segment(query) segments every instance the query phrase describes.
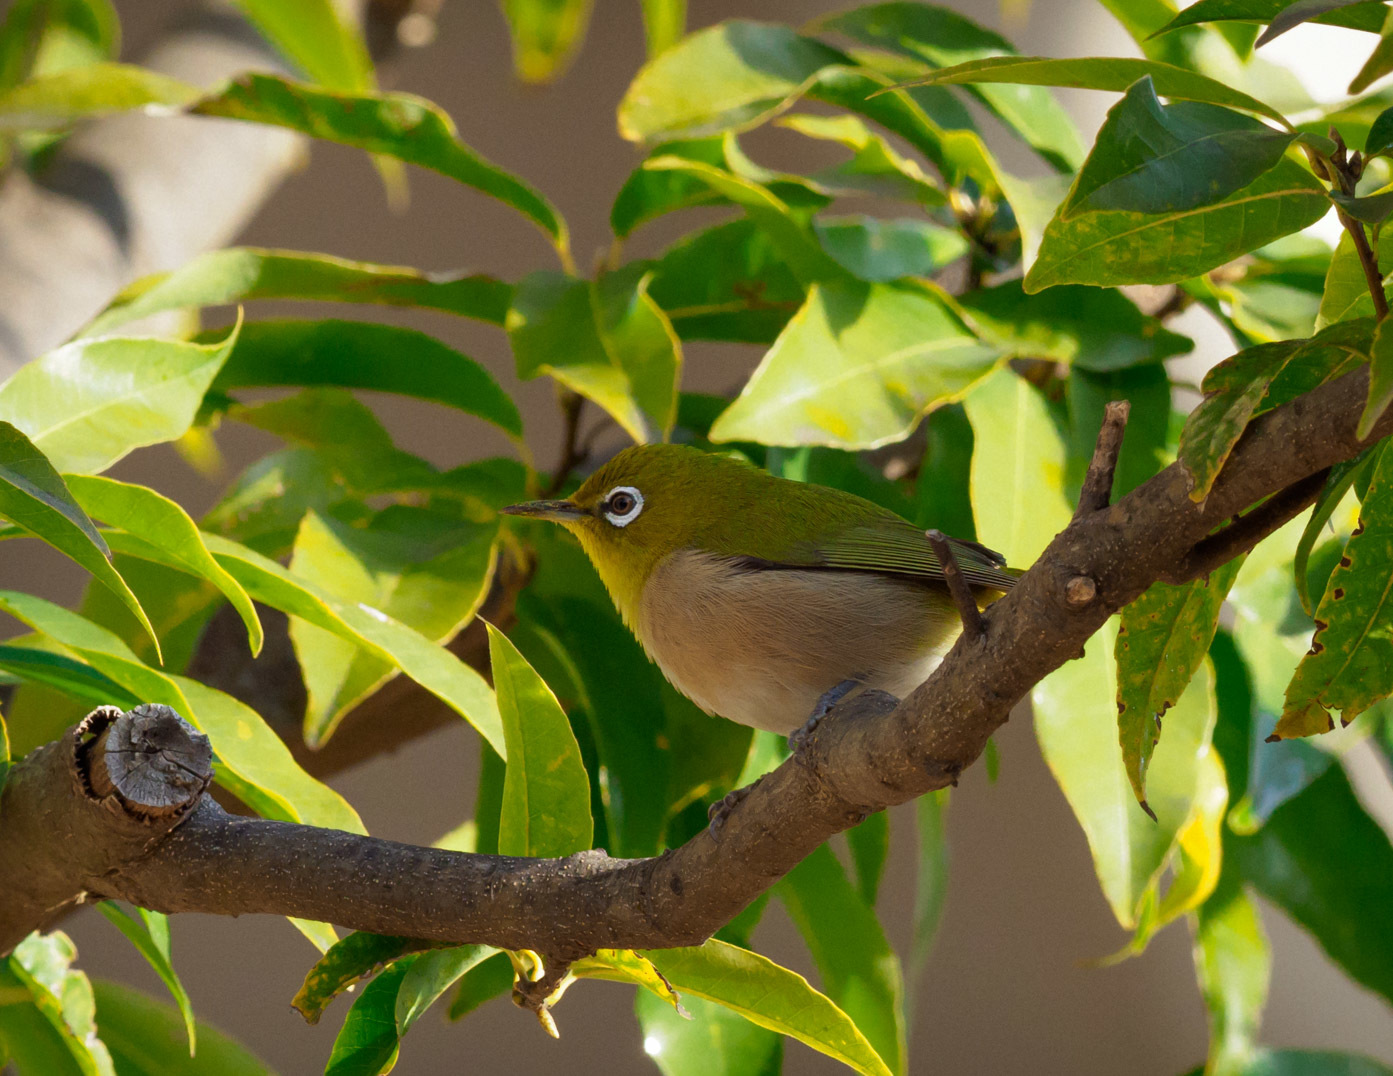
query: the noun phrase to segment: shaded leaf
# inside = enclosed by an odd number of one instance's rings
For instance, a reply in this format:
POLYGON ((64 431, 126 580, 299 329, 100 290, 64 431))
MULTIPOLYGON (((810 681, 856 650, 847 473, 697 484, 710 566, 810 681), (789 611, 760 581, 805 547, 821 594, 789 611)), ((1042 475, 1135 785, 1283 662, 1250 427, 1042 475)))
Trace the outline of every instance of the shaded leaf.
POLYGON ((909 982, 912 988, 930 955, 942 917, 948 887, 948 849, 946 833, 946 819, 950 801, 950 789, 940 789, 916 800, 916 825, 918 840, 918 855, 914 901, 914 916, 911 946, 909 982))
POLYGON ((868 816, 863 822, 847 831, 846 836, 855 875, 856 890, 864 904, 873 909, 876 904, 886 862, 889 852, 890 836, 889 815, 888 811, 880 811, 868 816))
POLYGON ((546 83, 560 77, 570 65, 583 43, 591 11, 592 0, 501 0, 501 7, 508 22, 513 46, 514 68, 519 78, 528 83, 546 83))
POLYGON ((1284 159, 1247 186, 1214 203, 1156 214, 1129 211, 1081 212, 1066 220, 1057 215, 1045 230, 1038 256, 1026 276, 1026 291, 1034 292, 1064 282, 1107 286, 1129 283, 1171 283, 1202 273, 1283 236, 1297 232, 1321 218, 1330 207, 1323 187, 1311 174, 1291 160, 1284 159))
POLYGON ((1225 1074, 1247 1072, 1256 1054, 1256 1039, 1268 993, 1271 959, 1269 944, 1255 904, 1239 884, 1237 875, 1230 870, 1213 896, 1197 909, 1194 956, 1202 993, 1208 1012, 1210 1036, 1208 1071, 1225 1074))
POLYGON ((310 1024, 316 1024, 332 1001, 355 984, 410 954, 426 952, 437 947, 435 943, 414 939, 356 931, 345 936, 326 951, 306 975, 291 1004, 310 1024))
POLYGON ((711 428, 713 441, 747 440, 768 444, 819 444, 850 448, 866 448, 897 441, 912 429, 924 411, 960 396, 992 369, 1000 352, 979 340, 935 287, 916 284, 868 284, 847 281, 813 286, 803 307, 780 336, 738 397, 711 428))
MULTIPOLYGON (((1153 33, 1153 37, 1192 25, 1208 22, 1238 21, 1261 23, 1269 23, 1291 4, 1291 0, 1199 0, 1182 10, 1171 20, 1153 33)), ((1311 21, 1377 33, 1383 21, 1386 8, 1382 2, 1363 2, 1342 5, 1312 16, 1311 21)))
POLYGON ((1293 560, 1293 572, 1297 591, 1302 607, 1309 616, 1314 611, 1309 591, 1308 565, 1310 553, 1323 530, 1358 477, 1364 476, 1379 454, 1374 445, 1352 458, 1333 466, 1309 517, 1296 548, 1293 560))
POLYGON ((239 584, 216 562, 203 543, 198 528, 179 505, 149 488, 96 475, 74 475, 69 478, 69 487, 86 510, 109 525, 118 527, 163 550, 176 566, 210 583, 226 597, 246 626, 250 651, 254 657, 261 649, 264 633, 250 598, 239 584))
POLYGON ((500 951, 488 945, 464 945, 425 952, 414 960, 400 984, 396 998, 395 1015, 399 1035, 404 1035, 426 1010, 448 989, 470 970, 500 951))
POLYGON ((390 1072, 396 1062, 400 1043, 395 1016, 395 1008, 399 988, 417 957, 407 956, 395 962, 370 982, 350 1008, 336 1039, 325 1071, 325 1076, 376 1076, 390 1072))
POLYGON ((845 270, 861 280, 886 283, 908 276, 927 277, 968 253, 969 246, 966 239, 956 230, 910 218, 884 220, 863 216, 831 217, 822 216, 813 221, 813 228, 825 251, 845 270))
POLYGON ((91 473, 102 471, 137 447, 176 439, 189 428, 206 391, 238 340, 239 330, 236 326, 218 342, 196 344, 164 339, 110 337, 72 342, 20 367, 0 388, 0 417, 24 432, 60 472, 91 473))
POLYGON ((158 654, 159 639, 138 599, 112 562, 110 550, 90 519, 73 497, 69 488, 41 451, 17 428, 9 422, 0 421, 0 515, 64 554, 88 571, 113 593, 141 624, 158 654))
POLYGON ((119 325, 163 311, 235 303, 257 299, 287 299, 379 304, 430 309, 501 325, 511 297, 511 285, 482 274, 425 273, 415 269, 353 261, 324 254, 245 247, 204 252, 174 271, 150 275, 129 285, 80 333, 84 336, 102 335, 119 325))
POLYGON ((665 1076, 777 1076, 782 1071, 783 1037, 747 1020, 733 1010, 690 994, 682 1001, 689 1017, 683 1018, 673 1007, 646 991, 639 990, 635 998, 635 1010, 643 1035, 643 1049, 665 1076))
POLYGON ((392 392, 444 404, 492 422, 511 435, 520 437, 522 428, 516 406, 483 366, 430 336, 417 331, 389 325, 328 319, 319 321, 275 320, 247 324, 212 387, 223 392, 254 386, 332 386, 392 392))
POLYGON ((506 637, 489 625, 491 666, 508 749, 499 834, 499 854, 508 855, 552 857, 565 856, 591 847, 593 832, 588 779, 571 726, 550 690, 506 637))
POLYGON ((196 1059, 190 1057, 180 1040, 181 1016, 179 1012, 127 986, 98 979, 93 982, 99 1032, 112 1055, 120 1076, 271 1076, 269 1069, 242 1045, 205 1023, 197 1023, 199 1050, 196 1059))
MULTIPOLYGON (((28 994, 34 1007, 47 1023, 49 1033, 56 1032, 56 1043, 50 1035, 44 1049, 55 1054, 59 1072, 77 1071, 86 1076, 116 1076, 109 1051, 96 1034, 95 1005, 91 983, 85 974, 71 967, 77 953, 71 941, 63 932, 55 931, 49 934, 31 933, 18 944, 0 967, 0 989, 17 987, 28 994)), ((5 1035, 12 1051, 20 1055, 31 1045, 16 1041, 17 1036, 5 1035)))
POLYGON ((757 1025, 790 1036, 868 1076, 889 1076, 889 1069, 847 1015, 799 976, 759 955, 713 939, 700 947, 649 951, 643 953, 679 992, 703 998, 731 1009, 757 1025))
POLYGON ((1347 196, 1337 191, 1330 192, 1330 199, 1351 218, 1372 225, 1381 225, 1393 212, 1393 191, 1386 190, 1371 195, 1356 197, 1347 196))
POLYGON ((448 1012, 448 1019, 455 1021, 461 1019, 484 1003, 511 991, 514 981, 514 969, 508 954, 500 952, 471 969, 462 978, 448 1012))
POLYGON ((1386 16, 1379 41, 1365 63, 1356 74, 1350 83, 1347 92, 1352 95, 1360 93, 1375 81, 1393 70, 1393 33, 1389 33, 1393 26, 1393 20, 1386 16))
POLYGON ((974 433, 970 488, 978 540, 1005 556, 1009 565, 1028 568, 1069 520, 1070 512, 1063 493, 1066 452, 1040 391, 1004 366, 974 388, 962 401, 974 433))
POLYGON ((1126 773, 1138 800, 1146 807, 1145 780, 1147 769, 1162 732, 1164 715, 1175 705, 1206 657, 1218 623, 1220 608, 1243 562, 1240 556, 1204 578, 1177 587, 1158 582, 1122 610, 1114 653, 1118 685, 1117 703, 1119 739, 1126 773))
POLYGON ((1386 322, 1380 322, 1376 328, 1370 350, 1370 382, 1367 402, 1357 425, 1356 434, 1361 440, 1369 437, 1375 425, 1393 401, 1393 328, 1386 328, 1386 322))
POLYGON ((188 1057, 194 1057, 196 1052, 196 1023, 189 998, 172 964, 168 918, 163 914, 136 907, 133 916, 111 901, 102 901, 97 905, 102 914, 126 936, 154 970, 171 994, 182 1017, 188 1045, 188 1057))
POLYGON ((902 972, 875 913, 861 898, 828 845, 823 845, 800 863, 775 887, 813 956, 828 996, 851 1018, 892 1072, 906 1072, 907 1054, 902 972))
MULTIPOLYGON (((1351 236, 1343 231, 1330 261, 1316 322, 1316 329, 1324 329, 1335 323, 1374 316, 1375 311, 1372 297, 1351 236)), ((1380 233, 1377 250, 1379 269, 1385 276, 1393 270, 1393 228, 1380 233)))
POLYGON ((797 113, 777 119, 776 124, 815 139, 839 143, 852 151, 851 159, 813 174, 809 179, 827 195, 864 193, 918 203, 925 206, 942 206, 946 200, 938 185, 914 159, 902 156, 884 137, 874 132, 857 116, 842 114, 828 116, 797 113))
POLYGON ((1083 658, 1064 665, 1032 691, 1036 731, 1043 754, 1087 836, 1102 890, 1119 922, 1128 929, 1135 927, 1194 807, 1199 792, 1203 756, 1211 738, 1215 717, 1213 672, 1204 665, 1169 713, 1168 728, 1152 759, 1148 778, 1148 799, 1157 820, 1146 817, 1136 799, 1128 779, 1116 733, 1117 672, 1112 657, 1117 631, 1112 621, 1089 641, 1083 658))

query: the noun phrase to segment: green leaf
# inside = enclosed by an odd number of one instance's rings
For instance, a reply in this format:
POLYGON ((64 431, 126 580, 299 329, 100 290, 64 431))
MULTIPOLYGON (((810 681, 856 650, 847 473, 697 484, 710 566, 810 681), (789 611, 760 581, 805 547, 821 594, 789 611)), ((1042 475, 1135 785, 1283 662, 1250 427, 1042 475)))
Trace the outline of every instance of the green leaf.
POLYGON ((1365 63, 1350 82, 1347 92, 1351 95, 1361 93, 1376 80, 1393 71, 1393 35, 1390 31, 1393 27, 1393 20, 1386 16, 1379 41, 1365 63))
POLYGON ((1333 961, 1355 980, 1387 999, 1393 999, 1393 923, 1379 911, 1393 898, 1393 848, 1385 834, 1359 803, 1341 767, 1333 766, 1300 794, 1284 803, 1254 836, 1226 839, 1226 849, 1240 877, 1312 934, 1333 961))
POLYGON ((472 969, 500 951, 488 945, 464 945, 425 952, 414 960, 399 986, 396 1001, 395 1012, 398 1034, 404 1036, 409 1029, 442 994, 472 969))
POLYGON ((125 580, 111 562, 110 550, 61 477, 34 443, 10 422, 0 421, 0 515, 61 552, 89 572, 122 601, 144 628, 158 655, 160 643, 145 611, 125 580))
POLYGON ((1253 418, 1366 362, 1373 326, 1372 321, 1343 321, 1326 329, 1309 340, 1292 340, 1254 346, 1238 353, 1209 370, 1202 384, 1204 398, 1187 420, 1179 440, 1179 457, 1194 478, 1191 499, 1202 504, 1238 439, 1253 418))
MULTIPOLYGON (((1188 26, 1209 22, 1236 21, 1260 23, 1270 23, 1285 8, 1291 6, 1292 0, 1200 0, 1182 10, 1172 19, 1150 36, 1154 37, 1188 26)), ((1311 21, 1377 33, 1382 24, 1386 8, 1382 2, 1363 2, 1350 4, 1314 16, 1311 21)))
MULTIPOLYGON (((1386 154, 1393 149, 1393 108, 1388 108, 1381 112, 1371 124, 1365 141, 1365 154, 1366 158, 1381 154, 1386 154)), ((1385 10, 1381 2, 1378 6, 1381 12, 1385 10)))
POLYGON ((1273 16, 1267 28, 1255 43, 1255 47, 1261 47, 1291 29, 1333 9, 1350 6, 1360 0, 1294 0, 1273 16))
POLYGON ((8 89, 34 74, 47 74, 88 65, 113 57, 119 45, 119 23, 116 11, 107 0, 18 0, 9 5, 0 28, 0 88, 8 89))
POLYGON ((652 58, 669 48, 684 36, 686 21, 686 0, 641 0, 648 56, 652 58))
MULTIPOLYGON (((332 386, 392 392, 444 404, 495 424, 514 437, 521 437, 521 421, 515 405, 484 367, 432 337, 417 331, 389 325, 328 319, 319 321, 277 320, 247 324, 212 387, 223 392, 254 386, 332 386)), ((4 397, 0 387, 0 408, 4 397)))
MULTIPOLYGON (((352 526, 308 511, 301 523, 290 563, 290 571, 343 605, 378 611, 416 631, 432 642, 447 643, 472 617, 488 591, 496 559, 497 518, 478 523, 425 508, 394 505, 377 514, 363 526, 352 526)), ((355 641, 295 617, 289 631, 304 677, 308 696, 304 739, 313 747, 327 740, 344 714, 385 682, 396 670, 398 664, 361 649, 355 641)))
POLYGON ((325 1072, 325 1076, 376 1076, 390 1072, 396 1063, 400 1043, 395 1016, 395 1007, 400 986, 416 958, 410 956, 397 961, 376 977, 353 1003, 337 1036, 325 1072))
POLYGON ((813 286, 804 305, 772 347, 735 402, 720 417, 711 430, 712 441, 746 441, 785 445, 820 444, 848 448, 870 448, 902 439, 931 407, 958 398, 991 370, 1000 352, 977 339, 939 290, 925 283, 871 284, 846 281, 813 286))
POLYGON ((128 710, 142 701, 105 675, 86 664, 63 655, 28 646, 0 646, 0 668, 23 681, 53 687, 72 698, 94 705, 113 704, 128 710))
POLYGON ((1164 714, 1175 705, 1204 660, 1218 626, 1219 610, 1243 562, 1241 557, 1227 563, 1208 576, 1180 586, 1157 583, 1122 610, 1114 654, 1118 684, 1117 705, 1119 739, 1126 773, 1139 802, 1148 810, 1145 791, 1146 772, 1162 731, 1164 714))
POLYGON ((1296 134, 1277 130, 1249 117, 1215 105, 1184 101, 1162 106, 1149 75, 1131 86, 1109 113, 1059 215, 1064 221, 1084 213, 1111 210, 1151 214, 1169 213, 1210 205, 1243 188, 1277 165, 1296 134))
POLYGON ((856 890, 864 904, 873 909, 876 904, 880 886, 889 852, 890 835, 889 814, 884 810, 870 815, 861 823, 847 831, 846 837, 856 879, 856 890))
POLYGON ((825 251, 845 270, 861 280, 886 283, 908 276, 928 277, 969 252, 968 241, 956 230, 910 218, 887 220, 858 215, 842 217, 818 217, 813 223, 814 230, 825 251))
POLYGON ((1026 294, 1019 280, 971 291, 958 298, 970 324, 987 340, 1018 357, 1050 359, 1092 371, 1105 372, 1154 362, 1190 351, 1194 345, 1190 339, 1166 329, 1157 319, 1146 316, 1119 291, 1080 286, 1060 285, 1034 295, 1026 294))
POLYGON ((1374 194, 1358 197, 1347 196, 1337 191, 1330 191, 1330 199, 1351 218, 1372 225, 1381 225, 1393 212, 1393 191, 1385 190, 1374 194))
POLYGON ((974 433, 974 450, 971 463, 971 495, 978 539, 1004 555, 1015 567, 1028 567, 1069 521, 1070 511, 1063 494, 1066 448, 1050 417, 1044 398, 1035 387, 1003 366, 979 385, 962 401, 974 433))
POLYGON ((100 1035, 110 1050, 120 1076, 271 1076, 270 1070, 243 1046, 207 1024, 197 1023, 199 1051, 196 1059, 190 1057, 180 1041, 181 1017, 179 1012, 127 986, 97 979, 93 984, 100 1035))
POLYGON ((995 83, 1055 86, 1122 92, 1144 77, 1151 76, 1157 93, 1169 97, 1230 107, 1266 116, 1284 126, 1289 126, 1281 113, 1260 101, 1217 80, 1173 65, 1152 60, 1132 58, 1085 58, 1053 59, 1034 57, 996 57, 961 63, 904 84, 910 86, 956 84, 995 83))
POLYGON ((757 954, 713 939, 696 948, 644 951, 645 955, 676 990, 720 1004, 758 1025, 792 1037, 867 1076, 890 1076, 890 1070, 848 1016, 826 997, 813 989, 802 977, 757 954))
POLYGON ((503 633, 489 626, 491 666, 508 749, 499 838, 500 855, 559 857, 590 848, 593 835, 588 778, 570 724, 550 690, 503 633))
POLYGON ((126 287, 80 334, 84 336, 104 335, 114 327, 164 311, 237 303, 257 299, 287 299, 379 304, 435 310, 502 326, 511 295, 511 286, 483 274, 425 273, 415 269, 353 261, 324 254, 243 247, 204 252, 174 271, 148 276, 126 287))
POLYGON ((1129 782, 1116 732, 1117 671, 1112 658, 1117 629, 1111 621, 1088 642, 1083 659, 1070 662, 1042 681, 1032 692, 1037 734, 1045 759, 1084 829, 1104 894, 1120 924, 1133 929, 1147 902, 1155 899, 1155 889, 1180 832, 1192 814, 1200 788, 1201 764, 1211 737, 1216 713, 1213 674, 1207 664, 1198 672, 1170 712, 1166 735, 1157 746, 1148 771, 1148 799, 1157 819, 1148 818, 1139 805, 1129 782))
MULTIPOLYGON (((3 712, 0 712, 0 792, 2 792, 11 764, 11 751, 7 728, 4 719, 3 712)), ((0 652, 7 652, 15 649, 8 647, 0 647, 0 652)))
POLYGON ((1164 366, 1157 362, 1101 373, 1077 367, 1068 372, 1067 393, 1070 427, 1070 448, 1067 487, 1072 500, 1082 485, 1108 402, 1127 399, 1131 406, 1127 434, 1118 457, 1113 482, 1113 499, 1126 495, 1172 462, 1175 432, 1172 428, 1171 381, 1164 366))
MULTIPOLYGON (((501 723, 494 697, 483 678, 451 652, 377 610, 370 612, 354 604, 339 602, 279 564, 238 543, 204 531, 203 540, 220 564, 257 600, 354 641, 373 654, 400 667, 404 673, 464 717, 500 754, 505 750, 501 723)), ((150 556, 152 551, 131 549, 133 554, 150 556)))
POLYGON ((944 206, 946 199, 939 187, 914 159, 901 156, 884 136, 874 133, 859 117, 842 114, 829 116, 798 113, 780 118, 775 124, 814 139, 837 142, 852 151, 853 157, 830 168, 820 170, 809 177, 816 188, 831 196, 860 193, 876 195, 931 207, 944 206))
POLYGON ((1281 718, 1273 734, 1277 738, 1308 735, 1333 729, 1330 711, 1339 709, 1344 726, 1375 702, 1393 693, 1393 575, 1393 455, 1384 448, 1373 468, 1369 487, 1360 507, 1359 522, 1329 580, 1315 614, 1316 629, 1307 656, 1303 657, 1289 685, 1281 718))
POLYGON ((513 46, 514 68, 519 78, 528 83, 547 83, 559 78, 570 65, 583 43, 591 11, 592 0, 502 0, 501 7, 509 25, 513 46))
POLYGON ((1375 425, 1393 401, 1393 329, 1386 330, 1385 322, 1380 322, 1376 327, 1370 351, 1370 383, 1367 403, 1360 417, 1355 434, 1362 440, 1369 437, 1375 425))
POLYGON ((332 89, 355 91, 374 89, 375 81, 366 43, 354 24, 340 12, 332 0, 299 0, 291 5, 274 0, 233 0, 258 31, 310 79, 332 89))
POLYGON ((1255 1042, 1268 994, 1271 959, 1270 950, 1256 905, 1239 884, 1233 870, 1228 871, 1213 895, 1197 909, 1194 954, 1198 976, 1209 1017, 1210 1041, 1208 1071, 1216 1073, 1245 1073, 1256 1052, 1255 1042))
POLYGON ((1303 610, 1310 616, 1314 611, 1309 591, 1308 568, 1310 553, 1326 525, 1357 478, 1364 477, 1367 481, 1367 471, 1377 458, 1376 446, 1371 446, 1352 459, 1344 461, 1332 467, 1320 494, 1307 521, 1293 558, 1293 572, 1297 591, 1303 610))
POLYGON ((183 1020, 190 1058, 195 1055, 196 1037, 196 1024, 190 1000, 172 964, 168 917, 161 913, 135 907, 133 916, 111 901, 102 901, 97 905, 101 913, 121 931, 150 965, 166 986, 177 1005, 183 1020))
MULTIPOLYGON (((937 68, 988 57, 1015 54, 1015 50, 1007 40, 947 8, 917 3, 882 3, 859 8, 821 20, 817 27, 845 34, 868 45, 884 48, 937 68)), ((985 85, 973 91, 996 117, 1061 171, 1075 171, 1084 157, 1084 146, 1071 118, 1048 91, 1036 86, 985 85)))
POLYGON ((1026 290, 1032 293, 1063 282, 1108 286, 1130 283, 1171 283, 1199 274, 1316 222, 1330 209, 1323 186, 1292 160, 1284 159, 1247 186, 1220 201, 1188 209, 1154 214, 1129 211, 1082 211, 1067 219, 1057 215, 1046 228, 1037 259, 1026 275, 1026 290))
POLYGON ((779 1076, 783 1066, 783 1037, 743 1018, 736 1012, 694 995, 687 995, 682 1002, 689 1015, 684 1018, 669 1004, 649 992, 641 990, 635 996, 635 1010, 643 1035, 643 1049, 665 1076, 779 1076))
POLYGON ((198 528, 179 505, 149 488, 101 476, 71 475, 68 484, 78 500, 89 513, 111 526, 116 526, 161 549, 182 569, 211 583, 227 598, 246 626, 250 651, 254 657, 259 652, 265 635, 250 598, 239 584, 216 562, 203 543, 198 528))
POLYGON ((627 91, 618 112, 620 134, 628 140, 644 142, 693 137, 725 130, 753 128, 787 107, 810 86, 812 79, 826 66, 847 62, 844 54, 778 25, 733 20, 694 33, 644 66, 627 91))
POLYGON ((294 760, 284 742, 267 726, 260 716, 234 698, 185 677, 168 675, 141 663, 117 636, 72 612, 34 596, 12 591, 0 591, 0 608, 69 649, 143 701, 168 705, 210 737, 217 758, 219 780, 232 779, 263 792, 262 803, 275 806, 277 818, 362 833, 362 823, 349 805, 339 795, 304 772, 294 760))
POLYGON ((506 320, 520 378, 529 379, 545 374, 600 405, 637 443, 664 437, 675 418, 676 387, 681 365, 680 347, 667 317, 647 293, 647 274, 634 278, 632 268, 606 275, 594 284, 558 273, 536 271, 519 284, 506 320))
POLYGON ((908 1068, 902 972, 873 908, 863 901, 828 845, 823 845, 800 863, 777 884, 778 893, 809 948, 820 973, 827 994, 852 1019, 892 1072, 904 1072, 908 1068))
POLYGON ((514 969, 508 954, 500 952, 482 962, 463 976, 448 1013, 448 1019, 455 1021, 461 1019, 489 1000, 511 992, 514 982, 514 969))
MULTIPOLYGON (((1316 322, 1316 329, 1323 329, 1337 322, 1375 316, 1375 310, 1367 281, 1350 235, 1343 231, 1330 261, 1316 322)), ((1393 270, 1393 228, 1380 232, 1377 248, 1380 273, 1386 275, 1393 270)))
POLYGON ((0 132, 58 129, 82 119, 118 112, 155 106, 171 109, 184 108, 198 99, 200 91, 191 85, 141 67, 114 63, 94 63, 35 77, 0 94, 0 132))
POLYGON ((154 338, 110 337, 72 342, 20 367, 0 388, 0 419, 11 423, 27 435, 60 472, 91 473, 102 471, 137 447, 175 440, 190 427, 202 398, 239 338, 239 327, 234 327, 220 342, 200 344, 154 338))
MULTIPOLYGON (((86 1076, 115 1076, 112 1060, 106 1047, 96 1035, 94 994, 87 975, 70 967, 77 952, 67 935, 57 931, 47 934, 31 933, 17 945, 4 963, 0 963, 0 990, 17 988, 28 993, 34 1006, 61 1042, 61 1047, 50 1038, 48 1047, 60 1057, 59 1072, 77 1071, 86 1076)), ((19 1054, 25 1047, 6 1034, 13 1052, 19 1054)))
POLYGON ((330 1003, 358 982, 410 954, 427 952, 437 947, 437 943, 416 939, 357 931, 345 936, 324 953, 307 974, 290 1005, 311 1025, 317 1024, 330 1003))
POLYGON ((529 184, 489 162, 458 139, 454 123, 439 107, 421 97, 402 93, 375 94, 323 91, 272 75, 251 73, 240 76, 221 90, 196 102, 191 112, 284 127, 315 137, 384 155, 437 172, 507 204, 533 221, 548 235, 564 260, 569 259, 567 225, 550 203, 529 184))

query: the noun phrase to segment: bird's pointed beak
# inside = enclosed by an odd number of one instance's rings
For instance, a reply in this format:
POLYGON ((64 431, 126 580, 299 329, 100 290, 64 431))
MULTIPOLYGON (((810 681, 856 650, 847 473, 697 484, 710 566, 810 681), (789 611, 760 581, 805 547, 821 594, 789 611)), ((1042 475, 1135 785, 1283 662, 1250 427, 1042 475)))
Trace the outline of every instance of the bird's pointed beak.
POLYGON ((576 521, 586 516, 585 510, 569 500, 542 500, 511 505, 499 509, 501 513, 564 523, 576 521))

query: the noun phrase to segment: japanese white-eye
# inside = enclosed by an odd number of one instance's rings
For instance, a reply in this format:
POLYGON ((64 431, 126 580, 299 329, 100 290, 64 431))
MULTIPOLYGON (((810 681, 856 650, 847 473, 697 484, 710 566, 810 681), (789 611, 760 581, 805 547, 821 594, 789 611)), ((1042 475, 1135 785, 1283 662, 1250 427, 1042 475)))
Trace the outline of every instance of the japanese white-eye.
MULTIPOLYGON (((881 506, 845 491, 778 478, 740 459, 676 445, 641 445, 622 451, 587 479, 570 498, 512 505, 503 512, 558 522, 578 537, 628 627, 674 686, 706 711, 758 728, 786 732, 804 723, 825 694, 849 680, 902 698, 927 677, 961 630, 961 621, 925 532, 881 506)), ((1012 587, 1016 577, 999 555, 973 542, 950 539, 958 565, 981 603, 1012 587)))

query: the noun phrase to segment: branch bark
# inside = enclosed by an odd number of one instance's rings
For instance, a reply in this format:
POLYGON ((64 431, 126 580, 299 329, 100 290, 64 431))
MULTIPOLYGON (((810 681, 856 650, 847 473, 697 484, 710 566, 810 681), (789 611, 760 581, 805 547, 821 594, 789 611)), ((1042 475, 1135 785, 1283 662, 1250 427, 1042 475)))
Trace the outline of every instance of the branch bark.
POLYGON ((0 950, 5 950, 61 907, 88 894, 118 897, 164 912, 273 913, 330 921, 345 927, 438 940, 534 949, 561 961, 601 947, 648 948, 700 943, 831 836, 873 812, 950 784, 978 758, 987 740, 1035 683, 1073 656, 1109 616, 1191 555, 1216 528, 1248 507, 1341 461, 1393 429, 1392 413, 1362 442, 1354 431, 1367 391, 1367 372, 1360 370, 1257 419, 1244 434, 1203 505, 1190 500, 1191 476, 1177 463, 1114 504, 1077 515, 1009 594, 984 613, 985 633, 975 644, 961 639, 930 678, 900 703, 873 692, 850 700, 825 717, 799 754, 765 777, 732 810, 717 837, 705 831, 678 849, 644 860, 618 860, 596 850, 555 861, 455 853, 271 821, 227 816, 207 795, 188 803, 173 828, 160 828, 113 811, 110 798, 94 800, 84 785, 72 735, 16 764, 0 802, 0 877, 43 880, 0 891, 0 950))

